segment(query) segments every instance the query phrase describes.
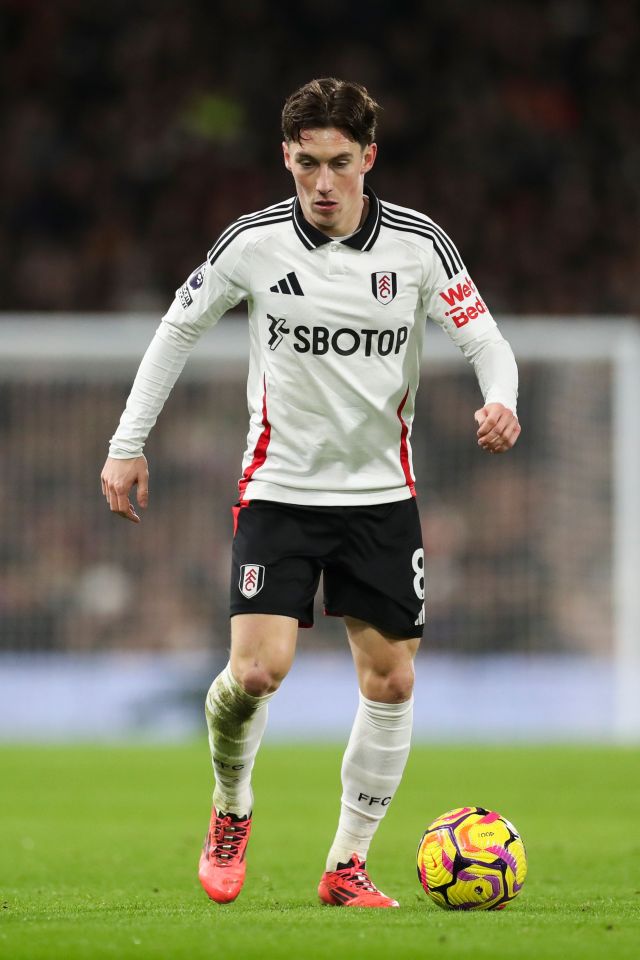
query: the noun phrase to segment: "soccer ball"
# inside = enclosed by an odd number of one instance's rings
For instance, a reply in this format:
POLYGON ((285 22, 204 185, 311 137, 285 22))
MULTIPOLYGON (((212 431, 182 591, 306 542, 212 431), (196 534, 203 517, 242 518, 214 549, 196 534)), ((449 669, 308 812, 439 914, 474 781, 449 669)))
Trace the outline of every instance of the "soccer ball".
POLYGON ((514 826, 498 813, 479 807, 461 807, 445 813, 432 822, 424 833, 417 851, 417 869, 420 882, 428 896, 443 909, 482 910, 501 909, 520 892, 527 873, 527 863, 524 845, 514 826))

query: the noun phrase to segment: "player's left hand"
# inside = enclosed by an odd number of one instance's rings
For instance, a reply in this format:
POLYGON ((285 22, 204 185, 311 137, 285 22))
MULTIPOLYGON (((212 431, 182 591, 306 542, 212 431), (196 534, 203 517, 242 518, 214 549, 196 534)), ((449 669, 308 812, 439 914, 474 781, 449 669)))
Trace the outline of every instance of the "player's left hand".
POLYGON ((505 452, 512 448, 520 435, 521 429, 517 416, 511 410, 499 402, 488 404, 475 412, 474 416, 478 426, 477 436, 479 447, 490 453, 500 453, 505 452))

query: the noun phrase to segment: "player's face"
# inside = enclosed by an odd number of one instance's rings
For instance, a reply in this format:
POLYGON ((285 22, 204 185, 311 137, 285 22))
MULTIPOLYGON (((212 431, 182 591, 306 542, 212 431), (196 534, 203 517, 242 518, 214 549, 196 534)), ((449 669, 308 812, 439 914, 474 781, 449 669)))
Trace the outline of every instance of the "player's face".
POLYGON ((291 141, 282 143, 285 167, 292 172, 304 217, 319 230, 331 236, 343 236, 355 232, 359 225, 363 211, 363 177, 373 166, 377 151, 376 143, 364 147, 348 138, 341 130, 332 128, 302 130, 299 142, 291 141))

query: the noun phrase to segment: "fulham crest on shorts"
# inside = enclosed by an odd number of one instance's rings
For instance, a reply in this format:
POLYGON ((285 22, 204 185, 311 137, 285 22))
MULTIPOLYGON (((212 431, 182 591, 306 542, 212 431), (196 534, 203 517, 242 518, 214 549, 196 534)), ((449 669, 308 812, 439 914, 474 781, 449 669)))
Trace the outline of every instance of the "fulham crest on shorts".
POLYGON ((258 594, 262 588, 264 583, 265 569, 263 565, 255 564, 243 564, 240 569, 240 573, 239 588, 242 594, 248 599, 250 599, 258 594))

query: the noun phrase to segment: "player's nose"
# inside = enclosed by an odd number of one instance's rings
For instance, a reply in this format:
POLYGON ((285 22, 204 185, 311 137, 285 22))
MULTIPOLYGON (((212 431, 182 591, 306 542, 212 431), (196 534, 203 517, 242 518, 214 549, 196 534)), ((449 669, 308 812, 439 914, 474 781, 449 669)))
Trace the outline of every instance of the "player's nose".
POLYGON ((330 171, 328 167, 321 167, 319 171, 316 186, 319 193, 327 193, 331 191, 333 184, 333 179, 330 171))

